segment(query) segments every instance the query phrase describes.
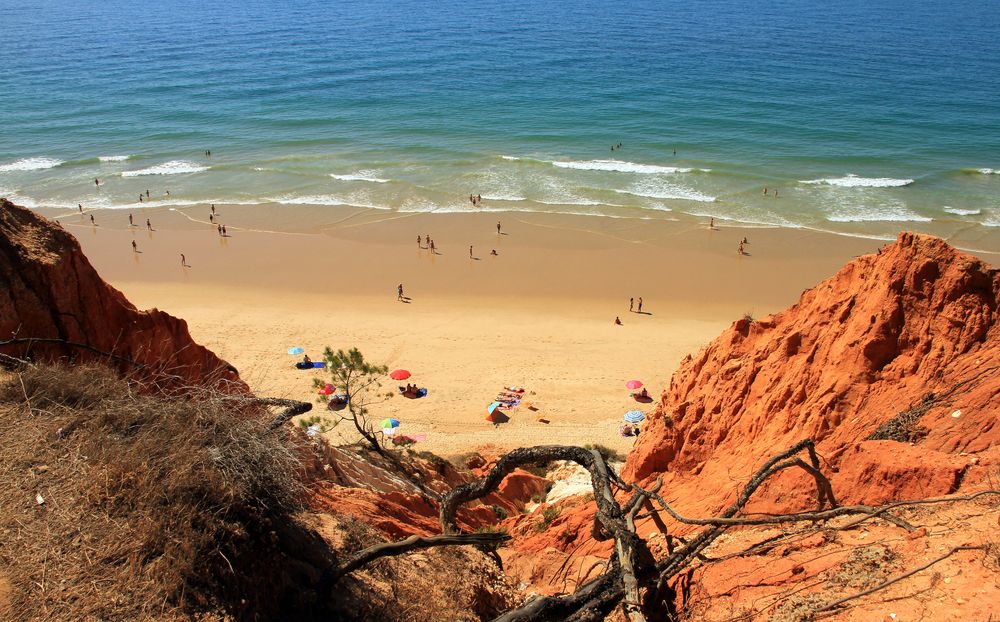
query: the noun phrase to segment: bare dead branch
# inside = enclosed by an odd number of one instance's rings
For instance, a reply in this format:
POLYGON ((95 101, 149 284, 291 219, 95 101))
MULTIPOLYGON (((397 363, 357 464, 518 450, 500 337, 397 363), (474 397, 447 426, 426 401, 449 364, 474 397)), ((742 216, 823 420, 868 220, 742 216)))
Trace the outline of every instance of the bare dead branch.
POLYGON ((337 583, 343 577, 377 559, 389 556, 394 556, 417 550, 445 546, 466 546, 471 545, 487 547, 495 547, 511 538, 507 533, 478 533, 476 534, 441 535, 427 537, 414 535, 400 541, 379 544, 364 549, 355 554, 333 570, 328 580, 330 588, 337 583))

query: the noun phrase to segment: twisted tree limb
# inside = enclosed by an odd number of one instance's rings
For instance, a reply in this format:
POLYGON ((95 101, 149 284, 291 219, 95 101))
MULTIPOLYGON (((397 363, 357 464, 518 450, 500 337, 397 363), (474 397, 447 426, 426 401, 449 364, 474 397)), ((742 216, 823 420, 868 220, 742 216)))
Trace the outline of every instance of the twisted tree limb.
POLYGON ((495 547, 511 538, 507 533, 478 533, 474 534, 440 535, 427 537, 413 535, 401 541, 378 544, 359 551, 333 570, 328 580, 331 587, 348 574, 379 558, 398 555, 417 550, 445 546, 461 546, 472 545, 488 547, 495 547))
MULTIPOLYGON (((642 611, 637 568, 652 567, 653 561, 644 541, 634 532, 634 524, 630 525, 611 488, 612 481, 621 481, 609 468, 603 456, 596 450, 589 450, 578 447, 553 445, 518 449, 503 456, 482 480, 455 488, 441 500, 440 520, 444 533, 457 533, 455 514, 461 505, 483 497, 496 490, 507 475, 519 466, 545 463, 555 460, 572 461, 587 469, 590 474, 597 508, 597 519, 603 529, 615 539, 615 561, 609 574, 620 580, 625 613, 630 622, 645 622, 646 618, 642 611)), ((572 612, 576 600, 557 603, 560 611, 572 612)), ((539 603, 540 610, 549 608, 556 603, 539 603)), ((630 503, 628 508, 642 500, 637 494, 630 503)), ((546 617, 532 617, 523 619, 554 619, 546 617)), ((515 616, 508 620, 522 619, 515 616)))
POLYGON ((279 428, 295 416, 308 412, 312 409, 312 403, 279 398, 253 398, 251 401, 252 404, 268 406, 281 406, 285 408, 267 427, 267 431, 272 431, 279 428))

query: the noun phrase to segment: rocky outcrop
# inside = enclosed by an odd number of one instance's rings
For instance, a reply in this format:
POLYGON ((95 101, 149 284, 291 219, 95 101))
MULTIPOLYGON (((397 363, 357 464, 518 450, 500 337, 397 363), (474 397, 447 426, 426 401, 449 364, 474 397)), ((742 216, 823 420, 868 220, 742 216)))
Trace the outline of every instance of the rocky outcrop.
MULTIPOLYGON (((876 254, 857 257, 831 278, 803 293, 798 303, 783 312, 756 320, 740 319, 697 355, 684 359, 646 422, 622 472, 625 480, 648 484, 658 477, 664 479, 661 493, 682 515, 713 516, 732 500, 751 475, 767 458, 805 438, 813 438, 840 503, 876 504, 897 499, 916 499, 995 487, 1000 445, 1000 272, 934 237, 906 233, 876 254)), ((531 560, 549 560, 556 570, 583 555, 609 556, 610 544, 592 540, 593 500, 559 501, 547 529, 533 529, 545 508, 540 508, 514 526, 515 542, 505 558, 511 568, 524 568, 523 580, 543 580, 535 589, 572 589, 574 582, 531 560)), ((814 484, 803 473, 787 471, 770 481, 757 492, 747 511, 798 511, 815 507, 814 484)), ((652 544, 663 541, 660 527, 649 517, 638 522, 638 533, 652 544)), ((766 571, 746 573, 737 561, 719 566, 720 577, 732 572, 754 585, 766 571)), ((660 515, 672 535, 683 535, 698 529, 660 515)), ((719 588, 708 586, 708 594, 731 596, 720 579, 719 588)), ((721 600, 731 616, 734 601, 721 600)))
POLYGON ((0 343, 15 337, 18 342, 0 345, 0 353, 40 361, 99 361, 111 364, 134 379, 153 384, 160 390, 170 390, 193 386, 206 386, 240 392, 247 391, 236 369, 191 338, 185 321, 158 310, 139 311, 120 292, 104 282, 84 255, 77 240, 56 223, 4 199, 0 199, 0 343))
MULTIPOLYGON (((996 462, 1000 436, 1000 275, 997 270, 934 237, 905 233, 877 254, 856 258, 830 279, 803 293, 797 305, 770 317, 739 320, 700 353, 683 361, 646 425, 624 469, 625 478, 643 482, 663 473, 671 497, 692 514, 711 513, 731 498, 737 485, 769 456, 803 438, 814 438, 842 502, 877 503, 902 497, 923 497, 951 493, 985 475, 984 463, 996 462)), ((812 494, 802 477, 781 477, 763 493, 764 504, 779 508, 803 507, 812 494)))

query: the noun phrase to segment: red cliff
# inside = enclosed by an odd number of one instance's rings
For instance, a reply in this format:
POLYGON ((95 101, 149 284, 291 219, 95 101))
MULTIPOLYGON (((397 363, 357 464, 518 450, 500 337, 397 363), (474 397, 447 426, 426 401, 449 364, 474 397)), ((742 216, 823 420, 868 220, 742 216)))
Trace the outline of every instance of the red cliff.
POLYGON ((0 354, 43 361, 104 361, 137 380, 155 383, 160 390, 167 390, 189 386, 209 386, 243 392, 247 388, 239 379, 237 370, 191 338, 185 321, 158 310, 139 311, 120 292, 104 282, 84 255, 77 240, 54 222, 4 199, 0 199, 0 342, 0 354))
MULTIPOLYGON (((983 465, 1000 459, 1000 275, 997 270, 934 237, 905 233, 879 253, 853 259, 832 278, 803 293, 797 305, 770 317, 739 320, 700 353, 683 361, 630 455, 623 475, 640 482, 665 473, 670 497, 691 513, 715 512, 764 459, 804 438, 814 438, 842 502, 876 503, 898 498, 917 498, 950 493, 984 475, 983 465)), ((802 506, 809 494, 785 478, 768 487, 763 498, 780 507, 802 506)))

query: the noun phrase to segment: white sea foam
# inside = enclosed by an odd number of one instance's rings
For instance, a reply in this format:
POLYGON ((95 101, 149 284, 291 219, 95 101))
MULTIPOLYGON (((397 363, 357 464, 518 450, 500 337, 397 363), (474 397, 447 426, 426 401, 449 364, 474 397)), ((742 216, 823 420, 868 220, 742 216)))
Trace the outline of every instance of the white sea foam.
MULTIPOLYGON (((695 169, 644 164, 615 160, 592 160, 588 161, 552 161, 553 165, 560 168, 583 170, 606 171, 645 174, 670 174, 691 172, 695 169)), ((707 172, 708 169, 700 169, 707 172)))
POLYGON ((496 193, 498 194, 483 194, 482 198, 487 200, 502 201, 527 201, 526 197, 516 195, 508 194, 496 193))
POLYGON ((520 157, 504 155, 499 156, 504 160, 513 161, 518 161, 522 159, 520 157))
POLYGON ((852 174, 846 176, 837 178, 828 178, 800 181, 800 183, 815 185, 824 185, 853 188, 858 187, 877 187, 881 188, 892 187, 901 187, 914 183, 914 179, 874 178, 868 178, 862 177, 852 174))
POLYGON ((666 200, 687 200, 701 202, 715 202, 717 198, 692 190, 677 188, 638 188, 640 189, 622 190, 614 190, 616 193, 642 197, 666 200))
POLYGON ((279 197, 266 199, 266 201, 289 205, 317 205, 344 206, 371 209, 387 210, 391 208, 386 206, 376 205, 353 200, 346 198, 333 195, 306 195, 300 196, 287 195, 279 197))
POLYGON ((538 200, 535 202, 547 205, 566 205, 593 206, 606 205, 604 202, 574 197, 567 197, 565 198, 556 198, 548 200, 538 200))
POLYGON ((388 183, 390 180, 374 176, 374 171, 369 171, 363 170, 353 174, 329 174, 332 178, 344 181, 360 181, 378 183, 388 183))
POLYGON ((833 222, 929 222, 933 220, 932 218, 919 215, 908 210, 875 210, 843 212, 826 216, 826 220, 833 222))
POLYGON ((210 169, 209 167, 190 162, 177 160, 179 161, 170 161, 143 169, 122 172, 121 177, 130 177, 152 175, 168 175, 203 172, 210 169))
POLYGON ((988 168, 980 168, 975 170, 980 173, 986 175, 996 175, 1000 174, 1000 169, 988 168))
POLYGON ((101 162, 120 162, 128 160, 132 156, 128 155, 112 155, 108 156, 98 156, 98 160, 101 162))
POLYGON ((9 163, 0 165, 0 172, 29 171, 49 169, 58 166, 64 162, 61 160, 44 157, 33 157, 20 159, 9 163))
POLYGON ((955 208, 948 206, 944 206, 943 211, 953 214, 962 216, 966 216, 977 215, 981 213, 981 209, 969 209, 955 208))

